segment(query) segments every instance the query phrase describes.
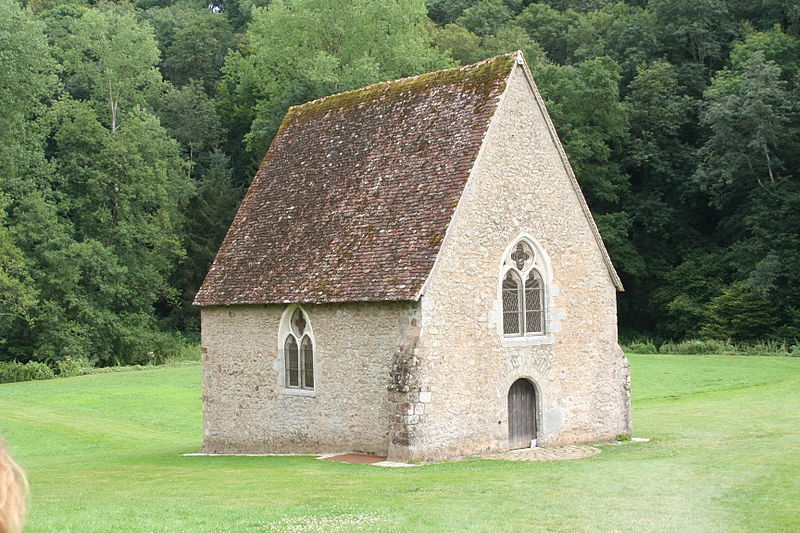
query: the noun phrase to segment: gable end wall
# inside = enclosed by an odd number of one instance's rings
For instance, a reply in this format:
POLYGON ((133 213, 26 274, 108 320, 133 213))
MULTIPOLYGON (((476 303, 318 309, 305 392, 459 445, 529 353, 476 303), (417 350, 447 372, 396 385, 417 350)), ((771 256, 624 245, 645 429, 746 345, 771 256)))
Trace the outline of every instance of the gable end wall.
POLYGON ((421 332, 417 348, 421 396, 425 401, 414 407, 415 438, 405 447, 389 447, 396 458, 434 460, 506 449, 508 431, 507 390, 517 378, 528 378, 536 384, 539 444, 552 445, 609 439, 630 431, 628 362, 617 343, 616 288, 597 241, 556 146, 522 66, 515 67, 506 90, 422 298, 421 332), (521 234, 533 238, 550 257, 553 278, 548 288, 548 319, 551 337, 534 346, 503 346, 498 281, 504 251, 521 234))

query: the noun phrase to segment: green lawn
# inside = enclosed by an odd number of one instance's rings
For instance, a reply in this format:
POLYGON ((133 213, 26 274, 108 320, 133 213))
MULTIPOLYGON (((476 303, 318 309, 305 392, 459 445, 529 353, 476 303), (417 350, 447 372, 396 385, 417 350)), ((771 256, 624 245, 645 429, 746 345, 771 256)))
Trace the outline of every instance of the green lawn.
POLYGON ((196 451, 201 443, 200 367, 194 366, 0 385, 0 430, 31 479, 33 504, 28 531, 110 532, 115 531, 559 531, 678 531, 683 532, 800 531, 800 359, 763 357, 632 355, 635 435, 652 439, 651 443, 604 447, 600 456, 569 462, 533 463, 475 460, 402 469, 391 469, 317 461, 311 458, 182 457, 180 453, 196 451))

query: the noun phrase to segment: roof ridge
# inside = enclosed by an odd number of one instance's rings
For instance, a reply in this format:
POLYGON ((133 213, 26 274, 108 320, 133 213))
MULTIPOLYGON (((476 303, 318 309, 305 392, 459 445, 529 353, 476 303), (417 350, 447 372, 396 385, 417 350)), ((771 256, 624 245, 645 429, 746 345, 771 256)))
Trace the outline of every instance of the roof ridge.
POLYGON ((506 53, 487 58, 477 62, 466 65, 461 65, 435 71, 422 73, 410 76, 376 82, 369 85, 330 94, 300 104, 296 104, 289 107, 287 111, 287 115, 293 111, 297 111, 305 107, 324 102, 325 100, 360 92, 364 92, 375 89, 380 86, 392 86, 426 77, 434 78, 448 72, 475 70, 480 67, 499 60, 502 58, 516 59, 522 56, 522 50, 515 51, 506 53))

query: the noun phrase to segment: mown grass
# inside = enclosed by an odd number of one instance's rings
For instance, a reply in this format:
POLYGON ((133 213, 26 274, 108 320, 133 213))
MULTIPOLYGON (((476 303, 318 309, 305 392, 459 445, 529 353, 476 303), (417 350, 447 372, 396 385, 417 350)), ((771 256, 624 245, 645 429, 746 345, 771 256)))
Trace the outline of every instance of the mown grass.
POLYGON ((635 435, 652 438, 650 443, 607 446, 599 456, 570 462, 530 463, 479 460, 397 469, 323 462, 311 458, 182 457, 180 453, 197 451, 202 437, 199 365, 0 385, 0 429, 31 478, 33 496, 28 531, 106 532, 111 531, 570 531, 679 531, 683 532, 800 531, 800 359, 711 356, 632 355, 635 435))

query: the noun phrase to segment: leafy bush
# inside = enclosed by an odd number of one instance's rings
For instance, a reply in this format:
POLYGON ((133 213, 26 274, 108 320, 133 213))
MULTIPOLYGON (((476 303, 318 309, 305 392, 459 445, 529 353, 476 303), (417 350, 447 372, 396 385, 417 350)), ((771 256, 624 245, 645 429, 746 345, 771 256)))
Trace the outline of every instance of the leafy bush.
POLYGON ((161 364, 174 364, 188 362, 198 362, 201 358, 201 351, 200 344, 195 342, 186 342, 175 349, 171 354, 164 358, 161 364))
POLYGON ((736 352, 736 348, 730 341, 714 340, 689 339, 677 343, 669 341, 662 344, 659 348, 659 353, 668 354, 684 354, 688 355, 705 354, 732 354, 736 352))
POLYGON ((773 333, 775 329, 780 323, 780 319, 776 313, 774 304, 765 297, 743 283, 734 283, 721 294, 713 298, 708 306, 708 316, 706 321, 701 327, 699 332, 701 336, 718 339, 731 338, 737 341, 755 341, 773 333))
POLYGON ((0 362, 0 383, 5 383, 49 379, 54 378, 55 375, 52 369, 44 363, 31 361, 25 364, 17 362, 0 362))
POLYGON ((623 346, 624 352, 629 352, 643 354, 655 354, 659 352, 653 341, 649 340, 643 340, 641 341, 632 342, 623 346))
POLYGON ((70 357, 68 356, 61 360, 57 361, 56 365, 58 371, 58 375, 62 377, 67 377, 78 376, 92 373, 93 369, 94 369, 92 364, 86 357, 70 357))
POLYGON ((156 332, 151 335, 148 341, 149 350, 145 357, 131 361, 131 363, 142 365, 149 365, 170 364, 185 361, 200 361, 200 355, 199 343, 190 341, 181 334, 168 332, 156 332))
POLYGON ((747 355, 789 355, 800 356, 800 352, 797 351, 796 346, 792 346, 783 341, 767 340, 751 343, 738 343, 736 346, 736 353, 747 355))
MULTIPOLYGON (((792 345, 784 341, 768 340, 753 342, 744 342, 734 343, 729 340, 690 339, 679 342, 668 341, 659 346, 658 353, 667 354, 683 354, 687 355, 708 354, 733 355, 757 355, 800 356, 800 347, 796 344, 792 345)), ((629 349, 634 352, 632 344, 629 349)))

